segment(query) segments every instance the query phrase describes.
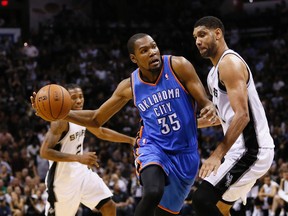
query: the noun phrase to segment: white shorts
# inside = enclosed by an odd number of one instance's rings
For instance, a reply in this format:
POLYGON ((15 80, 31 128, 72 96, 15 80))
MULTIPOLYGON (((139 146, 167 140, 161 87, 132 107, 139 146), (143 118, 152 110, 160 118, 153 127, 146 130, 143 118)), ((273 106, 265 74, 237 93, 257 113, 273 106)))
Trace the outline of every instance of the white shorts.
POLYGON ((288 195, 286 192, 285 194, 285 190, 284 192, 281 188, 278 192, 279 197, 285 201, 286 202, 288 202, 288 195))
POLYGON ((245 153, 243 149, 243 151, 233 152, 233 154, 228 154, 225 156, 225 160, 220 166, 215 176, 213 173, 208 177, 204 179, 209 182, 221 192, 223 200, 229 202, 233 202, 241 198, 245 206, 246 203, 246 197, 248 193, 256 182, 256 180, 263 176, 269 169, 273 161, 274 155, 274 148, 259 148, 258 154, 253 155, 246 160, 240 159, 245 153), (257 161, 256 159, 251 165, 249 159, 257 157, 257 161))
MULTIPOLYGON (((72 190, 66 191, 61 190, 56 188, 54 189, 57 200, 55 203, 55 216, 75 216, 80 204, 81 203, 88 207, 88 208, 93 209, 97 206, 100 201, 107 198, 112 197, 113 195, 108 187, 100 177, 95 172, 89 171, 89 172, 82 182, 81 180, 78 185, 72 185, 72 190)), ((47 216, 50 205, 47 201, 45 209, 45 215, 47 216)))

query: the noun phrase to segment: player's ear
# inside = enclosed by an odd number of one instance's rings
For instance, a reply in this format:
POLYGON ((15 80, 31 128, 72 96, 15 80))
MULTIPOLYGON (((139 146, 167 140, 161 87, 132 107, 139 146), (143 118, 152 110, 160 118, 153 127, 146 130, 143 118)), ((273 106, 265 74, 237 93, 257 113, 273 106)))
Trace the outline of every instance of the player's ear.
POLYGON ((216 28, 215 31, 216 39, 218 40, 222 37, 222 33, 223 34, 221 29, 220 28, 216 28))
POLYGON ((130 54, 129 57, 130 55, 130 59, 133 63, 137 63, 137 61, 134 54, 130 54))

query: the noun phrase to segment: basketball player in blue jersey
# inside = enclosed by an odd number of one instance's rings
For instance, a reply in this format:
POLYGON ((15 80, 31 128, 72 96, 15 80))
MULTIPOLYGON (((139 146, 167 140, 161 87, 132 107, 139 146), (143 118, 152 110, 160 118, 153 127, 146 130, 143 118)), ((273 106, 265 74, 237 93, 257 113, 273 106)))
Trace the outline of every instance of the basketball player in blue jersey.
POLYGON ((130 78, 123 80, 118 86, 111 97, 97 110, 93 110, 71 111, 65 120, 85 126, 94 127, 100 127, 106 122, 126 104, 129 100, 133 99, 135 105, 138 109, 142 120, 142 125, 135 146, 135 162, 138 176, 143 187, 143 195, 141 200, 137 206, 135 212, 135 216, 162 216, 177 215, 180 211, 186 197, 190 190, 198 171, 199 161, 197 138, 197 107, 202 108, 200 114, 208 121, 213 123, 217 117, 215 108, 211 101, 209 101, 204 88, 194 69, 193 65, 183 57, 173 56, 161 56, 157 44, 150 35, 139 33, 132 36, 128 41, 127 45, 131 61, 139 67, 132 73, 130 78))
MULTIPOLYGON (((58 120, 52 122, 43 142, 41 146, 40 153, 41 157, 49 160, 49 170, 46 179, 46 183, 48 194, 48 200, 45 215, 52 216, 75 216, 80 204, 81 203, 91 209, 97 209, 101 212, 103 216, 116 216, 116 207, 111 198, 113 195, 108 187, 100 177, 88 167, 97 164, 97 157, 95 152, 83 152, 83 144, 86 128, 64 120, 58 120)), ((99 138, 108 141, 134 144, 135 138, 130 137, 109 129, 99 127, 97 128, 87 128, 92 133, 99 138)), ((73 110, 82 110, 84 103, 84 98, 82 90, 77 84, 69 84, 66 87, 71 96, 73 110)), ((32 105, 34 104, 35 92, 31 99, 32 105)))
MULTIPOLYGON (((213 65, 207 77, 207 83, 218 113, 218 121, 212 125, 221 124, 224 132, 224 140, 218 145, 209 158, 204 161, 199 171, 199 176, 204 179, 195 193, 193 197, 193 204, 198 216, 214 216, 223 215, 228 216, 231 207, 235 201, 241 198, 245 205, 246 199, 246 195, 252 187, 258 178, 264 175, 269 169, 273 160, 274 154, 274 143, 269 131, 269 128, 264 110, 255 87, 252 74, 247 64, 239 54, 228 48, 224 38, 224 27, 222 22, 216 17, 208 16, 200 19, 195 23, 193 34, 196 41, 196 45, 202 57, 210 59, 213 65)), ((209 122, 203 120, 199 120, 199 127, 210 126, 209 122)))

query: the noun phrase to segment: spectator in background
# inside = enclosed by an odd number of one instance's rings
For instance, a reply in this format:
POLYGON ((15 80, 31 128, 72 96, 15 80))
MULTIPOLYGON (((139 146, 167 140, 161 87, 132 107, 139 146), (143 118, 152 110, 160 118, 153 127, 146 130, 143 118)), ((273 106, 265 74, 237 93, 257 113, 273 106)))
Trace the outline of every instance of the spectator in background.
POLYGON ((0 126, 0 150, 6 150, 8 145, 9 146, 10 146, 14 145, 15 141, 13 136, 8 130, 7 126, 0 126))
POLYGON ((126 192, 127 190, 127 186, 123 179, 119 177, 119 175, 115 173, 114 172, 111 176, 110 180, 109 185, 110 188, 114 188, 114 187, 117 183, 117 187, 120 188, 120 189, 122 192, 126 192))
POLYGON ((140 201, 143 195, 143 189, 141 185, 139 182, 135 172, 135 168, 131 170, 130 179, 128 184, 129 192, 130 196, 132 197, 134 201, 134 205, 133 212, 134 212, 136 207, 140 201))
POLYGON ((35 167, 36 165, 37 174, 39 177, 42 183, 43 182, 45 181, 46 174, 49 168, 49 164, 47 160, 43 159, 40 155, 38 151, 38 154, 36 156, 36 162, 35 167))
POLYGON ((11 192, 11 197, 10 208, 13 215, 14 216, 24 216, 24 210, 25 212, 24 205, 25 205, 24 200, 21 196, 14 191, 11 192))
POLYGON ((113 187, 113 196, 112 198, 113 200, 116 204, 116 215, 119 216, 133 216, 133 206, 134 202, 133 198, 129 196, 129 194, 120 189, 119 182, 116 182, 113 187))
POLYGON ((272 178, 268 172, 263 178, 264 183, 261 187, 258 194, 257 198, 255 200, 255 206, 254 211, 252 216, 270 216, 270 214, 272 207, 273 199, 276 194, 277 194, 279 185, 274 181, 270 179, 272 178))
POLYGON ((273 86, 273 90, 276 92, 278 92, 285 87, 285 83, 281 76, 282 75, 276 75, 274 79, 273 86))
POLYGON ((288 169, 286 166, 282 171, 283 176, 281 179, 278 193, 275 197, 274 195, 273 201, 272 210, 269 216, 274 216, 280 212, 282 208, 286 215, 287 213, 288 215, 288 169))
POLYGON ((30 159, 34 160, 36 163, 36 158, 38 154, 39 156, 40 147, 40 143, 37 137, 37 136, 34 135, 29 141, 29 143, 27 145, 27 157, 30 159))
POLYGON ((5 196, 4 197, 2 193, 0 196, 0 216, 12 216, 12 214, 9 204, 7 204, 5 196))
POLYGON ((2 178, 0 178, 0 194, 5 194, 7 191, 7 187, 4 182, 2 178))
POLYGON ((5 186, 8 186, 10 182, 12 179, 11 173, 9 172, 7 166, 3 165, 1 165, 0 170, 1 168, 0 173, 0 177, 3 181, 5 186))
POLYGON ((33 45, 31 41, 27 42, 26 41, 23 45, 22 52, 26 57, 30 58, 34 58, 38 57, 39 53, 39 52, 38 48, 34 45, 33 45))
POLYGON ((41 197, 38 197, 37 194, 32 194, 32 195, 28 197, 26 202, 27 208, 25 216, 44 216, 45 208, 45 204, 41 197))

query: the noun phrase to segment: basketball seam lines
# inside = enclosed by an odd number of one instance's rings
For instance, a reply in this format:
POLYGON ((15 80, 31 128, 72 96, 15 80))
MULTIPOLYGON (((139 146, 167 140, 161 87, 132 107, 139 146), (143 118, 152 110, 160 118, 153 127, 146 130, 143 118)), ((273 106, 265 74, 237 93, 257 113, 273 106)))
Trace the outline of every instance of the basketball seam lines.
POLYGON ((58 114, 57 119, 59 117, 62 112, 63 107, 64 103, 64 93, 62 87, 61 89, 60 87, 62 96, 61 99, 62 97, 62 102, 60 112, 58 114))
POLYGON ((49 101, 48 99, 50 111, 51 116, 53 119, 54 121, 56 118, 55 119, 54 114, 52 110, 51 103, 51 96, 50 92, 51 94, 50 88, 51 90, 51 85, 49 85, 48 95, 49 101))

